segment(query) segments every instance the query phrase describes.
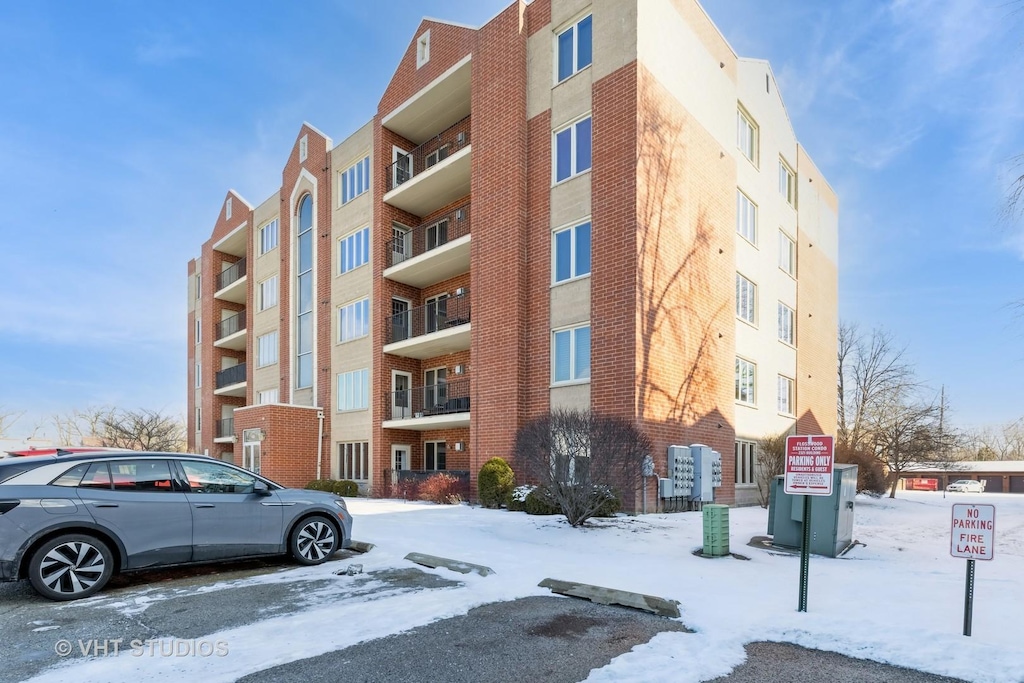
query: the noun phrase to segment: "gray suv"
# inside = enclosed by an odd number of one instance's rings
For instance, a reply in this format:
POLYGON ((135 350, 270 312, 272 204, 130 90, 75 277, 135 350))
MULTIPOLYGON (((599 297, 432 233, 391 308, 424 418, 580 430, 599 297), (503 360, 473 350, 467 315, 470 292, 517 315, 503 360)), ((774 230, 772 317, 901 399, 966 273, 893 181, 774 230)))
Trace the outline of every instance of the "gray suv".
POLYGON ((55 601, 83 598, 101 590, 115 572, 180 564, 288 553, 303 565, 321 564, 339 549, 351 546, 352 519, 342 498, 330 493, 286 488, 242 468, 201 455, 120 451, 77 453, 59 452, 55 455, 0 459, 0 582, 27 578, 38 593, 55 601))

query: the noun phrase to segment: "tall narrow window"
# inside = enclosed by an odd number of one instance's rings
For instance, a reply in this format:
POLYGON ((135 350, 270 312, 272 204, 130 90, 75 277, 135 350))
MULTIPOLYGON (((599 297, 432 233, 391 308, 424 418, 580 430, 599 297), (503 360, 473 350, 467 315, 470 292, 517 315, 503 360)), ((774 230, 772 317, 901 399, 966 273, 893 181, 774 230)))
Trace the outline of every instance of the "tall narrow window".
POLYGON ((343 274, 348 272, 369 262, 369 251, 370 245, 369 226, 342 238, 339 242, 339 272, 343 274))
POLYGON ((225 203, 225 219, 232 219, 232 206, 233 202, 231 197, 228 197, 225 203))
POLYGON ((298 149, 300 163, 305 162, 308 156, 308 135, 303 135, 299 141, 299 151, 298 149))
POLYGON ((735 443, 735 483, 741 485, 747 485, 755 483, 756 446, 755 442, 743 440, 737 440, 735 443))
POLYGON ((796 177, 795 173, 791 168, 784 160, 779 159, 779 191, 786 200, 789 205, 796 208, 797 196, 796 177))
POLYGON ((778 377, 778 412, 787 415, 793 415, 793 408, 795 389, 795 383, 793 379, 780 375, 778 377))
POLYGON ((339 336, 338 341, 341 343, 368 336, 369 332, 369 323, 370 307, 368 297, 339 308, 339 336))
POLYGON ((350 480, 361 481, 369 479, 368 457, 369 451, 369 442, 338 443, 339 459, 338 472, 342 480, 350 480))
POLYGON ((312 201, 310 195, 306 195, 301 200, 299 209, 297 238, 297 260, 296 367, 295 384, 296 388, 312 387, 313 381, 313 256, 312 201))
POLYGON ((557 34, 556 38, 557 50, 557 81, 561 82, 591 64, 592 60, 592 16, 588 15, 557 34))
POLYGON ((736 212, 737 232, 745 239, 756 246, 757 242, 757 206, 741 191, 737 189, 737 205, 736 212))
POLYGON ((795 312, 788 306, 780 301, 778 304, 778 339, 783 342, 790 345, 794 345, 795 329, 795 312))
POLYGON ((442 441, 438 442, 424 442, 424 470, 446 470, 446 442, 442 441))
POLYGON ((278 362, 278 332, 274 331, 265 335, 259 336, 257 340, 257 367, 264 367, 278 362))
POLYGON ((756 326, 756 285, 737 272, 736 277, 736 315, 741 319, 756 326))
POLYGON ((589 116, 556 132, 554 136, 555 158, 555 183, 589 170, 592 162, 591 151, 592 120, 589 116))
POLYGON ((589 274, 591 270, 591 224, 589 221, 572 227, 559 230, 554 233, 553 259, 554 277, 554 282, 560 282, 589 274))
POLYGON ((417 38, 417 69, 425 65, 430 59, 430 30, 427 30, 417 38))
POLYGON ((752 405, 755 404, 756 376, 756 366, 751 362, 741 358, 737 357, 735 365, 735 397, 736 401, 752 405))
POLYGON ((757 166, 758 160, 758 128, 751 117, 741 108, 737 109, 737 145, 745 157, 757 166))
POLYGON ((796 252, 795 242, 784 232, 780 229, 779 234, 779 268, 791 276, 795 276, 796 252))
POLYGON ((195 374, 194 381, 195 388, 201 388, 201 363, 197 362, 195 365, 195 374))

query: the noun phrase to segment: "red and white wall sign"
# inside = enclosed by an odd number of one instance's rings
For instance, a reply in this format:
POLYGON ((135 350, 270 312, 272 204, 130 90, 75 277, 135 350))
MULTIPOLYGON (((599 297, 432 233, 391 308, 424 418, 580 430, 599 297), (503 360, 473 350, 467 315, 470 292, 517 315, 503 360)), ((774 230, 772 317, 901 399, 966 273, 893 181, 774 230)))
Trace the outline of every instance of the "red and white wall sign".
POLYGON ((785 483, 784 490, 786 494, 803 495, 816 495, 829 496, 833 492, 834 446, 833 436, 827 435, 800 435, 787 437, 785 464, 785 483))

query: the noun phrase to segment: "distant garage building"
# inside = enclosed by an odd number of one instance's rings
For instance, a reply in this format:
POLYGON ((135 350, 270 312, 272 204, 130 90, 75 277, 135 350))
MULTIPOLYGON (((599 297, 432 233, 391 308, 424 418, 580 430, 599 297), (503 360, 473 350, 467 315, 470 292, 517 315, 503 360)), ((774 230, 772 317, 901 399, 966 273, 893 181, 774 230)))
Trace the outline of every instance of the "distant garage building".
POLYGON ((900 488, 907 490, 943 490, 951 482, 962 479, 968 479, 985 481, 985 493, 1024 493, 1024 461, 965 461, 954 464, 952 468, 934 467, 923 467, 901 474, 900 488))

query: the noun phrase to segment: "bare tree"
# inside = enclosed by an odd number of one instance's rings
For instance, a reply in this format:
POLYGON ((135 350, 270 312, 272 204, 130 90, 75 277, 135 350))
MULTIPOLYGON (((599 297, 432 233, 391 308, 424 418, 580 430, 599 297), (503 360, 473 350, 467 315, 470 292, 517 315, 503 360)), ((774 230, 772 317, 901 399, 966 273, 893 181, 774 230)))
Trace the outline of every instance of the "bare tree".
POLYGON ((867 339, 855 326, 844 323, 840 325, 838 360, 838 435, 840 445, 849 450, 859 450, 870 440, 869 425, 888 406, 907 392, 919 386, 910 364, 904 357, 905 349, 896 347, 891 334, 876 328, 867 339))
POLYGON ((142 450, 179 452, 185 449, 186 443, 184 422, 178 417, 166 415, 158 411, 143 409, 131 410, 102 406, 73 411, 67 414, 53 416, 52 421, 62 445, 89 445, 142 450))
POLYGON ((132 411, 126 410, 115 410, 103 421, 103 438, 105 446, 151 451, 181 452, 186 448, 185 425, 180 418, 168 416, 156 411, 141 409, 132 411))
POLYGON ((8 409, 4 406, 0 406, 0 438, 6 437, 10 428, 24 415, 24 411, 18 412, 8 409))
POLYGON ((924 401, 907 391, 892 395, 872 416, 868 429, 871 435, 872 449, 877 459, 887 467, 890 477, 890 498, 894 498, 900 477, 905 472, 924 468, 957 469, 958 465, 951 456, 957 440, 956 433, 944 425, 942 418, 945 408, 943 400, 924 401))
POLYGON ((1012 422, 997 426, 985 427, 974 431, 967 436, 965 447, 962 452, 966 459, 979 460, 1024 460, 1024 417, 1012 422))
POLYGON ((599 415, 589 411, 556 409, 531 421, 519 429, 516 436, 515 453, 528 478, 537 483, 551 502, 562 510, 571 526, 579 526, 605 506, 610 496, 635 495, 641 486, 643 459, 652 452, 652 444, 648 436, 633 423, 623 418, 599 415))
POLYGON ((757 445, 758 459, 755 474, 759 502, 762 507, 767 508, 769 504, 771 487, 775 477, 784 473, 785 465, 786 443, 790 431, 785 431, 777 434, 764 436, 758 440, 757 445))

